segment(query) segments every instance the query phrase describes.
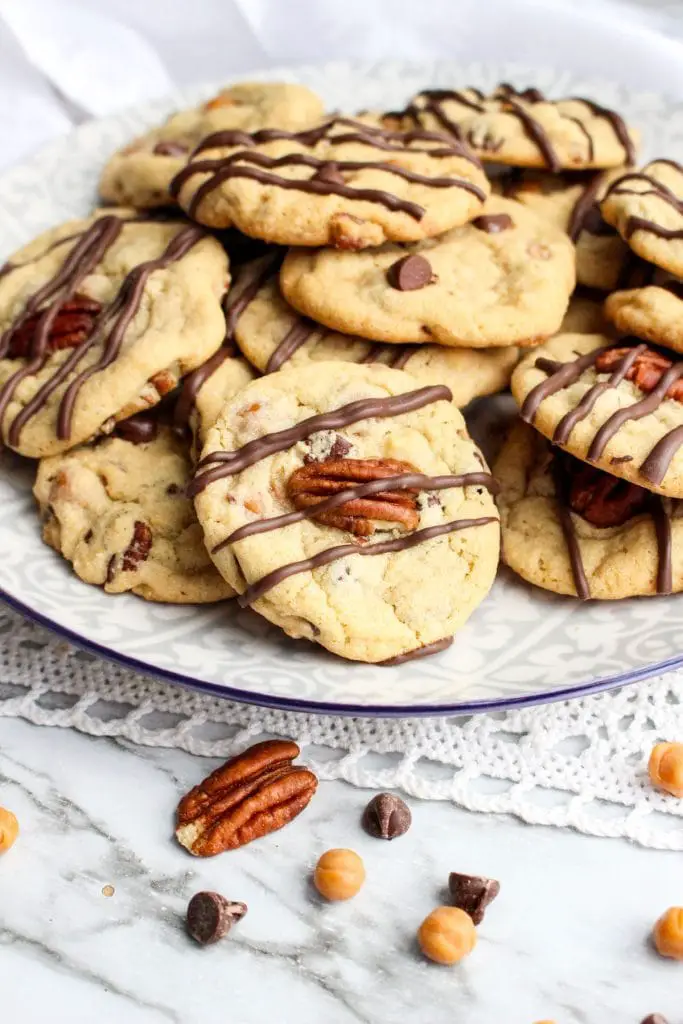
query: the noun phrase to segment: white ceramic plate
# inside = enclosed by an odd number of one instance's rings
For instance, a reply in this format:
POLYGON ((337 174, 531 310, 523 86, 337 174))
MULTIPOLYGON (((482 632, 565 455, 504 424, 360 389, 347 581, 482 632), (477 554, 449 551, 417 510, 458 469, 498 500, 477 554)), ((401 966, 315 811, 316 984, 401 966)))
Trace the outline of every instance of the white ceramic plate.
MULTIPOLYGON (((307 643, 291 641, 256 616, 229 603, 205 607, 159 606, 128 595, 110 596, 77 580, 67 563, 41 542, 31 491, 33 465, 5 451, 0 458, 0 589, 9 603, 89 649, 137 669, 220 695, 270 706, 323 712, 390 716, 460 713, 549 701, 619 685, 683 664, 683 596, 585 604, 531 588, 502 569, 491 594, 445 653, 391 669, 346 663, 307 643)), ((552 95, 587 95, 617 109, 642 130, 646 153, 682 158, 683 150, 683 104, 651 93, 636 94, 620 87, 553 72, 502 66, 387 63, 362 67, 338 64, 286 72, 287 77, 307 83, 324 95, 330 109, 397 108, 418 88, 474 84, 485 87, 507 78, 522 86, 533 84, 552 95)), ((115 118, 89 123, 0 178, 0 259, 43 229, 68 218, 85 214, 95 202, 95 185, 103 161, 112 150, 177 107, 213 93, 207 87, 115 118)), ((282 78, 280 70, 259 77, 282 78)))

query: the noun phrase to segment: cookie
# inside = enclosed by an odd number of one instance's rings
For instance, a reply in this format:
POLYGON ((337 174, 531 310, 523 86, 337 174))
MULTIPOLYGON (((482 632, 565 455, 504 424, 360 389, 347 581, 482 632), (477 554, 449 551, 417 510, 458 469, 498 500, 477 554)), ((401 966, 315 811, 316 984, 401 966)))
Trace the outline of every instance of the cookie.
POLYGON ((605 302, 605 315, 621 332, 635 336, 683 354, 683 282, 675 280, 665 280, 660 284, 614 292, 605 302))
POLYGON ((108 593, 132 592, 150 601, 177 603, 205 603, 231 597, 235 592, 221 577, 209 558, 191 500, 184 495, 192 464, 185 444, 171 427, 160 424, 148 413, 119 424, 120 436, 111 436, 94 444, 40 460, 34 491, 43 519, 43 539, 67 559, 83 581, 103 587, 108 593))
POLYGON ((118 213, 107 213, 70 225, 66 238, 60 228, 42 235, 37 256, 0 276, 0 433, 5 444, 28 457, 42 457, 68 449, 100 433, 110 431, 115 421, 156 404, 184 375, 207 359, 220 345, 226 331, 220 302, 229 280, 226 255, 218 242, 196 226, 177 222, 126 218, 118 213))
POLYGON ((648 164, 642 171, 626 173, 613 183, 600 204, 601 213, 606 221, 615 228, 638 256, 677 276, 683 276, 683 178, 683 166, 672 160, 658 159, 648 164))
POLYGON ((556 448, 525 423, 515 424, 493 468, 501 489, 498 497, 502 531, 502 556, 507 565, 525 580, 552 592, 596 599, 616 599, 683 591, 683 508, 678 501, 660 497, 582 462, 556 448))
POLYGON ((607 472, 658 493, 678 498, 683 497, 683 363, 671 352, 671 360, 634 338, 615 340, 600 334, 567 334, 554 337, 540 349, 524 358, 513 373, 510 388, 521 410, 522 419, 531 424, 556 445, 607 472))
POLYGON ((470 348, 536 345, 558 330, 575 283, 574 248, 565 233, 546 224, 535 213, 513 200, 491 195, 480 217, 439 237, 406 247, 393 244, 358 254, 331 250, 292 250, 286 256, 279 279, 284 296, 300 312, 333 329, 377 341, 420 343, 435 341, 443 345, 470 348))
POLYGON ((562 334, 575 333, 583 333, 592 334, 605 332, 608 326, 604 311, 604 298, 601 293, 594 293, 584 289, 578 289, 572 296, 560 329, 558 333, 562 334))
POLYGON ((445 131, 466 142, 484 160, 520 167, 544 168, 551 171, 610 168, 635 163, 637 134, 627 126, 619 114, 585 98, 547 99, 538 89, 530 88, 520 91, 507 84, 501 84, 488 96, 473 87, 456 90, 425 90, 415 95, 406 112, 409 119, 430 130, 445 131))
POLYGON ((240 592, 240 605, 251 606, 290 635, 310 639, 345 658, 383 663, 442 650, 487 593, 495 576, 499 545, 499 526, 491 491, 495 487, 482 456, 471 440, 446 387, 422 387, 407 373, 387 367, 330 362, 313 364, 305 374, 287 369, 254 381, 226 405, 209 435, 191 489, 209 550, 223 577, 240 592))
POLYGON ((480 164, 463 144, 439 134, 416 130, 406 133, 389 131, 337 116, 314 129, 298 132, 266 130, 250 134, 240 131, 217 132, 204 139, 185 168, 175 177, 171 191, 191 218, 217 229, 234 225, 248 235, 280 244, 314 246, 330 245, 353 250, 381 244, 384 240, 408 241, 431 237, 467 220, 478 212, 490 189, 480 164))
POLYGON ((555 175, 542 171, 524 171, 514 175, 506 183, 505 194, 528 206, 555 226, 568 233, 576 248, 576 274, 578 283, 587 287, 609 291, 618 286, 631 251, 615 229, 606 223, 600 213, 599 200, 603 197, 611 182, 623 174, 623 169, 610 171, 569 173, 555 175))
POLYGON ((300 129, 314 125, 323 115, 323 105, 319 97, 304 86, 286 83, 242 83, 223 90, 212 99, 196 108, 175 113, 162 125, 141 136, 114 154, 105 165, 99 184, 100 194, 105 201, 145 208, 164 206, 173 202, 168 188, 174 176, 185 164, 191 152, 204 137, 214 132, 224 130, 254 131, 265 128, 300 129))
POLYGON ((280 292, 277 277, 281 256, 277 253, 239 268, 225 304, 229 310, 233 305, 238 315, 234 317, 234 338, 247 359, 261 372, 268 373, 283 368, 307 368, 312 363, 336 360, 367 364, 377 362, 403 369, 425 384, 442 383, 451 388, 456 406, 463 407, 475 398, 505 389, 517 360, 517 349, 503 348, 483 350, 449 349, 436 345, 385 345, 330 330, 299 314, 289 305, 280 292))
POLYGON ((255 376, 253 370, 230 341, 226 341, 222 347, 205 363, 184 378, 174 409, 174 420, 177 430, 187 429, 191 435, 193 457, 197 457, 203 447, 208 430, 214 425, 226 401, 243 389, 255 376))

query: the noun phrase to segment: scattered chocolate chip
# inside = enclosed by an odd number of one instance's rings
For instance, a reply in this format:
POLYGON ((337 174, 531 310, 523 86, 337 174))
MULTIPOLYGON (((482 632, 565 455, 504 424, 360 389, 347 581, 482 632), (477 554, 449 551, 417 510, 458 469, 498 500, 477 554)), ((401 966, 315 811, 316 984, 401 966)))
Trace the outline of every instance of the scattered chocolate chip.
POLYGON ((381 793, 374 797, 365 808, 362 819, 362 825, 367 832, 374 837, 391 840, 406 833, 412 824, 412 814, 406 803, 398 797, 389 793, 381 793))
POLYGON ((173 156, 178 157, 183 156, 188 153, 188 147, 180 143, 171 141, 161 141, 154 146, 153 153, 156 155, 173 156))
POLYGON ((343 176, 339 170, 337 164, 333 162, 329 162, 324 164, 318 169, 313 178, 314 181, 319 181, 327 183, 341 185, 346 184, 343 176))
POLYGON ((508 214, 500 214, 498 215, 481 215, 477 217, 471 222, 474 227, 487 233, 499 233, 514 226, 512 219, 508 214))
POLYGON ((478 925, 482 922, 486 908, 496 897, 500 890, 500 884, 495 880, 484 877, 466 875, 453 872, 449 876, 449 888, 454 906, 465 911, 471 918, 474 924, 478 925))
POLYGON ((658 1013, 654 1013, 647 1016, 640 1024, 668 1024, 667 1019, 662 1015, 658 1013))
POLYGON ((387 280, 392 287, 400 291, 419 290, 434 281, 431 265, 426 258, 417 254, 403 257, 390 266, 387 272, 387 280))
POLYGON ((205 945, 217 942, 227 934, 234 923, 241 919, 247 912, 247 905, 241 902, 230 902, 217 892, 205 891, 194 895, 188 904, 186 923, 188 934, 200 944, 205 945))

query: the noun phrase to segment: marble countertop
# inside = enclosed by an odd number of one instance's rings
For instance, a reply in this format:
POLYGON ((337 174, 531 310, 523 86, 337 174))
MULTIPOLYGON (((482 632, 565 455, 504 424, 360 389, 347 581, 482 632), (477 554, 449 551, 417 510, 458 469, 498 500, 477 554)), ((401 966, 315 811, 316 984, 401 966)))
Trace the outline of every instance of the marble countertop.
POLYGON ((447 804, 413 802, 413 828, 391 844, 369 838, 357 823, 369 794, 341 783, 323 784, 306 812, 286 829, 237 851, 204 861, 193 859, 172 840, 173 813, 178 798, 215 764, 176 750, 147 749, 8 719, 0 721, 0 802, 18 814, 22 832, 16 846, 0 859, 0 1002, 3 1020, 26 1024, 67 1021, 71 1024, 265 1024, 527 1024, 544 1019, 561 1024, 636 1024, 656 1010, 674 1024, 683 1024, 683 965, 659 959, 647 945, 652 922, 667 906, 683 903, 681 855, 636 848, 621 840, 599 839, 471 814, 447 804), (480 929, 477 949, 460 967, 446 968, 427 963, 416 949, 415 930, 427 912, 445 899, 445 883, 451 869, 490 875, 501 880, 501 893, 480 929), (249 904, 249 912, 223 943, 200 948, 184 935, 184 912, 190 896, 207 887, 249 904), (321 902, 310 885, 310 871, 321 851, 334 846, 354 847, 366 861, 367 883, 355 900, 333 906, 321 902))

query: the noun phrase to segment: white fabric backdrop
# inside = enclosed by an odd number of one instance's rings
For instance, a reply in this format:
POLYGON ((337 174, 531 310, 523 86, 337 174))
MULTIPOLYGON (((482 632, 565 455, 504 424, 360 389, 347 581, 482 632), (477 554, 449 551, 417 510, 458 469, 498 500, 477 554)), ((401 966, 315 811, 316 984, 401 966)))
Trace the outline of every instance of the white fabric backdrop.
POLYGON ((430 0, 427 4, 401 0, 191 0, 0 0, 0 166, 16 160, 86 116, 110 113, 199 80, 225 80, 268 65, 352 58, 378 60, 388 57, 511 60, 561 67, 565 64, 580 72, 619 80, 643 90, 662 88, 683 94, 683 4, 665 0, 573 0, 430 0), (658 52, 661 81, 652 81, 651 65, 639 61, 646 35, 648 50, 658 52), (605 46, 605 25, 611 42, 605 46))

